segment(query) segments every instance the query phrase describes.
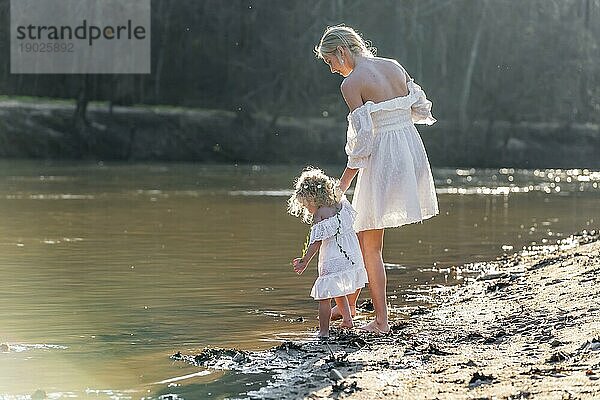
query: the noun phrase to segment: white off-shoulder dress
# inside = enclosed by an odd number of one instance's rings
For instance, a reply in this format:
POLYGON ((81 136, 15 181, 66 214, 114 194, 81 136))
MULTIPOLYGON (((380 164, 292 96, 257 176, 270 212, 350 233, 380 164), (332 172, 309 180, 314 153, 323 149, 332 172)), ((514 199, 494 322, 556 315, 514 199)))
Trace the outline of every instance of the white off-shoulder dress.
POLYGON ((343 197, 340 210, 337 214, 314 224, 311 228, 310 233, 309 245, 317 241, 322 241, 319 251, 318 267, 319 275, 312 288, 311 295, 315 300, 329 299, 354 293, 358 289, 364 287, 368 280, 357 236, 353 228, 356 213, 351 204, 343 197))
POLYGON ((431 103, 419 85, 412 80, 407 83, 409 94, 378 103, 369 101, 351 112, 347 117, 348 123, 346 149, 349 168, 360 169, 351 204, 358 213, 354 226, 355 231, 396 227, 424 220, 439 213, 437 198, 430 166, 424 146, 415 124, 424 124, 431 125, 436 122, 431 113, 431 103))

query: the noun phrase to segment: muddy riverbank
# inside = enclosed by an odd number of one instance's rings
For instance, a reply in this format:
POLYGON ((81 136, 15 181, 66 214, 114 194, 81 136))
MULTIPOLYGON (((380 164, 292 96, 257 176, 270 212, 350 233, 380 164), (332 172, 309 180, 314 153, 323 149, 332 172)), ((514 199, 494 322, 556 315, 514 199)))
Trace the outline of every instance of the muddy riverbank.
MULTIPOLYGON (((345 116, 321 116, 309 118, 252 114, 242 110, 218 110, 147 106, 113 107, 98 103, 88 105, 87 124, 76 127, 73 121, 74 105, 68 102, 43 99, 26 101, 4 97, 0 102, 0 157, 11 158, 74 159, 145 161, 186 161, 220 163, 316 163, 343 164, 345 160, 344 146, 346 127, 345 116)), ((462 133, 454 121, 440 121, 430 127, 423 126, 419 128, 433 166, 556 168, 584 167, 591 168, 600 167, 597 155, 600 150, 600 125, 584 123, 484 121, 474 121, 470 129, 462 133)))
POLYGON ((600 244, 597 231, 579 233, 550 245, 528 247, 518 253, 503 256, 493 261, 465 265, 452 272, 465 275, 465 284, 453 287, 436 287, 433 307, 414 309, 411 315, 397 315, 390 335, 380 337, 354 332, 337 332, 328 342, 311 341, 287 342, 265 352, 207 349, 199 354, 173 354, 173 359, 198 365, 241 372, 273 374, 270 382, 258 390, 242 395, 252 398, 339 398, 362 399, 387 398, 437 399, 590 399, 600 396, 600 244))

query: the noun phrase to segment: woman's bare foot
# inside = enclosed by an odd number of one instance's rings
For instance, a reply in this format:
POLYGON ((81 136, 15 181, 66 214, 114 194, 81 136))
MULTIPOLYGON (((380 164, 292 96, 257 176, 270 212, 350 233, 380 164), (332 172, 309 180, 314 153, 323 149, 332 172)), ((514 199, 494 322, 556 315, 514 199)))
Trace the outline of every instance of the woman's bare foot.
POLYGON ((354 325, 352 320, 348 321, 342 321, 339 326, 339 328, 346 329, 351 329, 355 326, 354 325))
MULTIPOLYGON (((333 308, 332 307, 330 320, 333 321, 341 319, 343 317, 336 304, 333 308)), ((356 306, 351 304, 350 303, 350 308, 351 316, 354 317, 356 316, 356 306)))
POLYGON ((378 334, 387 334, 391 331, 388 323, 382 324, 380 323, 376 320, 374 320, 362 326, 358 329, 368 332, 378 334))

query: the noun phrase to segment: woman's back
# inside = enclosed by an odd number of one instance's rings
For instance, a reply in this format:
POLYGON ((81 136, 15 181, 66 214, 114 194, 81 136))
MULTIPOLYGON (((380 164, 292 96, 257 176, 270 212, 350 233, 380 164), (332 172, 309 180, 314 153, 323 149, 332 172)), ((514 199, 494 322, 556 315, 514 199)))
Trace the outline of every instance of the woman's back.
POLYGON ((371 101, 377 103, 398 97, 402 97, 408 94, 407 80, 410 79, 401 65, 394 60, 377 57, 364 59, 345 80, 360 83, 360 92, 363 102, 371 101))

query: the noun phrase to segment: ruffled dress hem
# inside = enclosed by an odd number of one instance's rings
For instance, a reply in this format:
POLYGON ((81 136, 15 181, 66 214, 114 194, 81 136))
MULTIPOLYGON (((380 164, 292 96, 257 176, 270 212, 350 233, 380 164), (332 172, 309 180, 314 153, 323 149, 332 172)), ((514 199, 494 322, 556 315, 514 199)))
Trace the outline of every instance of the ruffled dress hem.
POLYGON ((314 284, 310 295, 316 300, 323 300, 348 295, 353 293, 358 289, 363 288, 368 281, 366 269, 362 266, 318 277, 314 284))

